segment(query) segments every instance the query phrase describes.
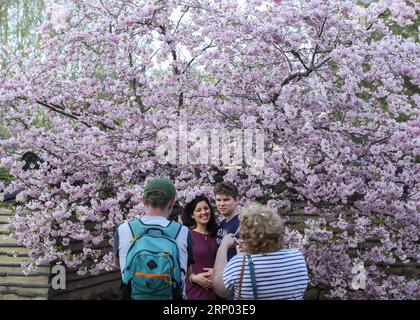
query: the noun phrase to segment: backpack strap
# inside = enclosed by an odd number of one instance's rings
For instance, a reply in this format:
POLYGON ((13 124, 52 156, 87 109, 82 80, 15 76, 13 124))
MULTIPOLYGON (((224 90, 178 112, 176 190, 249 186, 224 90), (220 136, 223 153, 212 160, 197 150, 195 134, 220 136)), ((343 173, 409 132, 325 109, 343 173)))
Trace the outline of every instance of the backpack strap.
POLYGON ((257 287, 255 274, 254 265, 252 259, 253 258, 249 255, 247 255, 249 268, 250 269, 250 273, 252 284, 253 296, 254 300, 258 300, 257 287))
POLYGON ((143 235, 148 233, 152 233, 153 230, 160 231, 164 235, 169 237, 175 240, 180 232, 182 227, 182 225, 172 220, 166 227, 158 225, 152 225, 144 224, 140 219, 136 219, 129 222, 129 226, 134 238, 138 238, 143 235))
POLYGON ((139 219, 134 219, 136 220, 129 221, 129 223, 128 223, 132 233, 134 239, 135 238, 139 238, 139 237, 147 232, 148 227, 142 223, 139 219))
POLYGON ((173 221, 171 221, 167 227, 162 227, 162 231, 163 230, 165 235, 175 240, 178 236, 181 230, 182 226, 180 223, 173 221))
POLYGON ((242 266, 240 275, 239 284, 237 300, 240 300, 241 298, 241 294, 243 282, 244 273, 245 269, 245 264, 246 258, 245 254, 243 255, 242 266))

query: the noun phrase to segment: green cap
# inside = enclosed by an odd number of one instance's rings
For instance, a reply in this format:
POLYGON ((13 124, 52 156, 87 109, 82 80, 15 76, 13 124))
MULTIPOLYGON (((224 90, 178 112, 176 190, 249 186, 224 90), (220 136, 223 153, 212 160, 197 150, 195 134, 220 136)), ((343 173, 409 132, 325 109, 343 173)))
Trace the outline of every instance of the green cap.
POLYGON ((163 201, 168 202, 176 196, 176 190, 172 181, 166 178, 157 178, 149 180, 144 191, 144 198, 147 200, 165 200, 163 201))

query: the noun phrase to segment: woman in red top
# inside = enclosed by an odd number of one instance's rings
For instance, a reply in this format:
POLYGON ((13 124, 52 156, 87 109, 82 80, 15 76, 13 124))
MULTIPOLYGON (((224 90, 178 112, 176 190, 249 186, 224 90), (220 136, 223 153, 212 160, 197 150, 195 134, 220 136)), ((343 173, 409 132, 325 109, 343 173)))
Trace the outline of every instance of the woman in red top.
POLYGON ((183 219, 184 225, 188 226, 192 231, 193 249, 195 262, 192 266, 192 273, 187 284, 187 297, 191 300, 214 300, 218 298, 214 291, 212 286, 213 268, 218 248, 216 238, 218 228, 215 216, 214 211, 208 199, 204 196, 198 196, 184 207, 184 212, 183 219))

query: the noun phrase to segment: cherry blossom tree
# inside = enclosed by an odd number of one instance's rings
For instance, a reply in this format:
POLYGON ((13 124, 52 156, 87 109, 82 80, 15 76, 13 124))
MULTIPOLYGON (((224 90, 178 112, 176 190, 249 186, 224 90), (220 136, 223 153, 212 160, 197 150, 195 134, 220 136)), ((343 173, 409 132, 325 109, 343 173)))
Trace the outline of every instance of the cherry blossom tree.
POLYGON ((306 219, 300 230, 286 228, 286 245, 303 249, 310 270, 312 285, 328 287, 329 297, 343 299, 412 299, 420 297, 420 281, 414 277, 395 275, 380 266, 420 263, 419 165, 420 46, 415 32, 396 33, 395 28, 415 30, 418 25, 419 3, 413 0, 348 1, 344 0, 224 1, 159 1, 77 0, 66 3, 58 2, 47 11, 48 20, 37 30, 42 40, 37 50, 22 50, 0 78, 0 103, 10 135, 1 142, 1 161, 16 178, 7 189, 26 188, 19 195, 20 204, 11 226, 12 235, 29 249, 35 265, 59 260, 83 274, 113 269, 112 254, 99 249, 101 244, 111 244, 116 225, 143 212, 140 198, 145 179, 154 176, 168 176, 175 181, 182 203, 199 193, 211 194, 213 182, 225 179, 237 183, 245 201, 260 201, 284 211, 292 211, 304 204, 306 219), (156 160, 156 150, 160 144, 157 135, 163 129, 177 130, 180 122, 188 126, 188 131, 220 129, 264 129, 264 167, 255 175, 245 166, 228 167, 212 164, 166 164, 156 160), (22 153, 34 151, 43 160, 35 170, 23 170, 22 153), (354 270, 362 262, 366 273, 363 288, 353 286, 354 270), (84 243, 81 252, 74 253, 69 249, 74 242, 84 243), (377 245, 367 246, 374 239, 377 245))

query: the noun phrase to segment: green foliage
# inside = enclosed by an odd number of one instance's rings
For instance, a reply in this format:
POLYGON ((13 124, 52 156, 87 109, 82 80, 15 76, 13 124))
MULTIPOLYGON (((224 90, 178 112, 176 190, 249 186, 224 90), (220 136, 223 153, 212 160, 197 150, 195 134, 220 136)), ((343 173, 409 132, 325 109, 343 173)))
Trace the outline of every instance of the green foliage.
POLYGON ((352 125, 356 127, 359 127, 366 124, 370 122, 370 120, 366 118, 356 117, 352 120, 352 125))
POLYGON ((420 96, 420 87, 416 85, 412 84, 411 80, 406 76, 403 76, 404 82, 405 93, 409 96, 413 96, 415 94, 419 94, 420 96))
POLYGON ((402 27, 397 24, 390 19, 390 12, 386 12, 383 18, 393 34, 400 35, 404 38, 414 38, 416 42, 419 42, 418 29, 418 28, 420 24, 420 15, 418 14, 417 13, 417 18, 415 22, 413 24, 406 26, 402 27))
POLYGON ((0 167, 0 182, 3 182, 6 186, 11 183, 14 179, 15 178, 11 175, 10 175, 9 171, 5 168, 1 166, 0 167))
MULTIPOLYGON (((4 56, 5 60, 1 59, 0 67, 6 67, 8 63, 8 60, 13 59, 13 55, 19 50, 26 48, 30 48, 36 45, 39 41, 39 37, 33 31, 42 21, 44 17, 45 5, 46 0, 0 0, 0 41, 3 46, 8 47, 8 51, 4 56)), ((2 54, 2 48, 0 48, 0 57, 2 54)))
POLYGON ((42 127, 47 129, 51 129, 53 127, 52 123, 47 117, 45 113, 46 113, 44 108, 39 107, 35 112, 34 117, 34 119, 32 125, 36 127, 42 127))
MULTIPOLYGON (((3 139, 7 137, 8 136, 8 132, 6 128, 6 127, 1 124, 0 125, 0 139, 3 139)), ((0 113, 0 120, 2 116, 0 113)))
MULTIPOLYGON (((417 19, 412 24, 403 27, 399 26, 396 22, 394 22, 391 16, 391 12, 388 10, 381 15, 381 18, 389 28, 393 34, 402 36, 404 38, 414 38, 416 42, 419 42, 418 29, 420 22, 420 15, 417 13, 417 19)), ((360 7, 367 8, 374 2, 378 2, 378 0, 371 1, 363 0, 358 0, 357 3, 360 7)), ((375 39, 377 37, 381 38, 381 33, 375 33, 374 35, 375 39)))
POLYGON ((342 111, 336 111, 332 113, 331 112, 332 119, 335 121, 341 122, 341 123, 345 122, 346 113, 342 111))

